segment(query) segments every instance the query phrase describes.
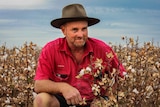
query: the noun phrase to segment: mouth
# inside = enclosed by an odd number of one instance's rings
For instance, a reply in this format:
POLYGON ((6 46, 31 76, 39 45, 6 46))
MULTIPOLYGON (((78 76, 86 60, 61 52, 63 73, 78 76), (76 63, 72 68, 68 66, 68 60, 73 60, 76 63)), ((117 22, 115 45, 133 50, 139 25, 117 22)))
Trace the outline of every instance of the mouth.
POLYGON ((84 41, 84 39, 79 37, 80 38, 76 38, 75 41, 84 41))
POLYGON ((76 40, 83 40, 83 38, 81 37, 77 37, 76 40))
POLYGON ((83 46, 85 44, 85 40, 82 38, 77 38, 79 39, 75 39, 75 45, 79 46, 83 46))

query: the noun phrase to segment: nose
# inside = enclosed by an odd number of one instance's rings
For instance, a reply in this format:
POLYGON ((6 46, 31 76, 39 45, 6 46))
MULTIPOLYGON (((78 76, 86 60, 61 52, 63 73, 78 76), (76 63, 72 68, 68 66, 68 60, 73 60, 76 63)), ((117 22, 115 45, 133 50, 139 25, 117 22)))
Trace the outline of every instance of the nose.
POLYGON ((80 30, 77 35, 79 37, 83 37, 84 33, 84 32, 80 30))

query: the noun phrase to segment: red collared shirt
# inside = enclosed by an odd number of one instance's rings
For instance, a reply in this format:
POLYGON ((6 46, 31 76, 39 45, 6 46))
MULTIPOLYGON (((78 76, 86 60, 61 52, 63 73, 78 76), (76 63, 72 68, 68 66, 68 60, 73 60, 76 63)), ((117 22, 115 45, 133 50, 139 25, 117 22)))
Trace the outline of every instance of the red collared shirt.
POLYGON ((49 79, 54 81, 57 82, 66 82, 77 88, 80 92, 82 97, 84 97, 88 100, 90 100, 94 98, 93 91, 92 93, 91 85, 89 82, 82 79, 77 79, 76 77, 79 73, 81 69, 86 68, 90 63, 91 56, 93 56, 97 58, 100 58, 104 60, 106 59, 106 53, 113 52, 114 56, 114 57, 111 63, 112 63, 112 66, 117 68, 118 65, 119 67, 120 69, 120 76, 123 76, 123 72, 125 71, 124 67, 120 64, 120 67, 119 64, 119 62, 117 58, 111 48, 103 42, 99 40, 92 38, 88 38, 88 39, 85 45, 85 49, 82 62, 78 64, 71 53, 68 46, 67 42, 65 38, 60 38, 50 42, 44 46, 39 57, 37 71, 36 69, 36 74, 34 79, 37 80, 49 79))

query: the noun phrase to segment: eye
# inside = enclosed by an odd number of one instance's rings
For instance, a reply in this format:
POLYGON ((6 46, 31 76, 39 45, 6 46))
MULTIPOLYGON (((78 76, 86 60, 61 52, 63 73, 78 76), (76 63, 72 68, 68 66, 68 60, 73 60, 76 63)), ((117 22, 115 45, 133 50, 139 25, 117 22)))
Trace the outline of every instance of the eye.
POLYGON ((83 31, 87 30, 87 27, 85 27, 81 30, 83 31))
POLYGON ((74 33, 78 31, 78 29, 77 28, 73 28, 72 30, 74 33))

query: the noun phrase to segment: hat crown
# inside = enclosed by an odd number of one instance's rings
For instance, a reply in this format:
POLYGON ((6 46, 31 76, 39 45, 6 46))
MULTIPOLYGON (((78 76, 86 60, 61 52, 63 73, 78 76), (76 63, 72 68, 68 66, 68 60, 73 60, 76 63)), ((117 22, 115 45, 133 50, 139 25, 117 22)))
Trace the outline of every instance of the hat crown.
POLYGON ((63 8, 62 13, 62 18, 69 18, 82 17, 87 17, 87 15, 83 6, 79 4, 72 4, 70 5, 69 5, 63 8))
POLYGON ((86 13, 85 8, 80 4, 71 4, 69 5, 64 7, 62 11, 62 15, 61 18, 58 18, 51 21, 51 25, 54 27, 59 28, 61 28, 62 25, 68 22, 71 22, 76 21, 83 20, 88 22, 88 26, 91 26, 98 23, 100 20, 96 18, 88 17, 86 13))

